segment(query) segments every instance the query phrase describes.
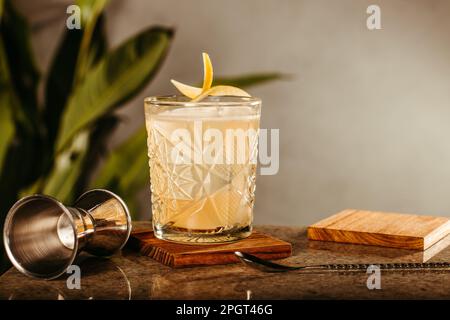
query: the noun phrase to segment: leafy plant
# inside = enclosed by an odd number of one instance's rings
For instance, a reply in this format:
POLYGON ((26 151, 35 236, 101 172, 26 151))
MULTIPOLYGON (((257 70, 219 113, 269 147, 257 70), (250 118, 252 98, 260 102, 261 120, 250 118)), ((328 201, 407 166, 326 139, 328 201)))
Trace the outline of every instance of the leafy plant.
MULTIPOLYGON (((45 96, 41 103, 38 98, 38 86, 42 78, 35 63, 30 44, 30 31, 26 21, 15 9, 10 0, 0 0, 0 203, 0 219, 1 225, 10 206, 21 196, 32 193, 43 193, 53 196, 66 203, 70 203, 85 190, 94 187, 108 188, 122 196, 130 207, 132 214, 137 209, 135 194, 149 182, 145 126, 141 127, 122 144, 110 152, 105 148, 107 139, 120 121, 114 111, 134 96, 154 77, 168 52, 174 33, 172 29, 164 27, 153 27, 142 31, 116 48, 109 50, 104 29, 104 10, 108 0, 77 0, 82 14, 82 29, 66 30, 51 64, 45 85, 45 96), (102 158, 105 159, 96 176, 92 177, 94 169, 98 167, 102 158)), ((240 86, 248 86, 279 78, 279 73, 245 75, 234 79, 223 79, 215 82, 240 86)))

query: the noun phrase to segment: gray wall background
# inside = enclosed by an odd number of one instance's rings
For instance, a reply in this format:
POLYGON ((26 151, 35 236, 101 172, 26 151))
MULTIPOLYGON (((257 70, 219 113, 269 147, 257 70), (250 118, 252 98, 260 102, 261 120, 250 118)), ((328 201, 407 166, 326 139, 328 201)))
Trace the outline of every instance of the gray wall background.
MULTIPOLYGON (((291 74, 293 79, 268 84, 249 90, 251 94, 263 98, 262 128, 280 128, 280 171, 276 176, 258 176, 255 215, 256 223, 293 225, 308 224, 348 207, 357 208, 450 216, 450 31, 450 1, 386 0, 371 1, 361 0, 282 0, 177 1, 173 0, 113 0, 107 11, 108 30, 112 47, 148 25, 159 24, 177 27, 177 32, 172 49, 161 72, 142 94, 119 111, 128 119, 113 136, 111 146, 116 145, 143 122, 143 97, 155 94, 166 94, 175 92, 169 82, 171 78, 187 83, 197 83, 202 79, 201 51, 211 54, 216 74, 231 75, 260 71, 278 71, 291 74), (382 30, 370 31, 366 28, 366 8, 371 4, 379 4, 382 12, 382 30)), ((18 4, 31 20, 34 32, 34 46, 42 68, 46 67, 64 27, 65 10, 69 2, 53 0, 30 1, 20 0, 18 4)), ((147 187, 139 196, 147 208, 141 215, 147 219, 150 215, 149 191, 147 187)))

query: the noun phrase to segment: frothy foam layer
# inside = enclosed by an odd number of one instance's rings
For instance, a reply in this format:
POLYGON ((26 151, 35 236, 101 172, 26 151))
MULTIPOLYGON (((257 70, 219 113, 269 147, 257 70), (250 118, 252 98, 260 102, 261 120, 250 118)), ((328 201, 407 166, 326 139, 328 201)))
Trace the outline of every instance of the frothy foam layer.
POLYGON ((236 107, 231 107, 204 107, 182 108, 164 111, 158 114, 153 116, 155 119, 164 120, 174 120, 181 121, 179 120, 191 121, 196 120, 219 121, 227 121, 232 120, 245 121, 249 121, 258 119, 260 115, 251 107, 244 107, 240 106, 236 107))

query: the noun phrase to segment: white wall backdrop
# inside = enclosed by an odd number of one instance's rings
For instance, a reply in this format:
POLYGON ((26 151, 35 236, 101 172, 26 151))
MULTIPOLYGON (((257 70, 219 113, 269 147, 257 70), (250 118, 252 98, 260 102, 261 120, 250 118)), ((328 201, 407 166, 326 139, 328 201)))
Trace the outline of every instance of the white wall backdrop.
MULTIPOLYGON (((187 83, 198 83, 202 78, 201 51, 210 52, 217 75, 232 75, 260 71, 279 71, 292 75, 291 79, 254 88, 249 92, 263 99, 262 128, 280 128, 280 172, 274 176, 258 176, 257 183, 255 223, 297 225, 308 224, 347 207, 450 216, 450 0, 378 0, 382 15, 382 30, 370 31, 366 28, 366 7, 375 2, 364 0, 244 0, 211 1, 205 0, 178 1, 174 0, 114 0, 108 9, 107 16, 108 31, 112 47, 145 27, 155 24, 174 26, 177 30, 172 49, 161 72, 145 91, 120 112, 128 119, 115 134, 110 144, 114 145, 143 123, 143 98, 148 95, 174 93, 168 79, 174 78, 187 83)), ((43 67, 47 65, 64 25, 65 11, 68 1, 46 0, 32 2, 21 0, 19 4, 32 20, 35 34, 34 46, 43 67)), ((144 218, 150 215, 149 192, 147 188, 139 195, 145 205, 144 218)))

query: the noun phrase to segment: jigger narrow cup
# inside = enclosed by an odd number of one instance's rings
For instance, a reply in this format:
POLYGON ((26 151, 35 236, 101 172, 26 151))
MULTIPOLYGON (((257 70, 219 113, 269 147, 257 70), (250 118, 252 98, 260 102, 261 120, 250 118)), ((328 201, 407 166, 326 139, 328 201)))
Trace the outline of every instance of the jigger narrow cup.
POLYGON ((95 189, 81 195, 72 207, 65 206, 57 200, 51 197, 43 195, 34 195, 26 197, 16 202, 9 211, 5 221, 3 236, 7 254, 12 263, 18 270, 26 275, 37 278, 52 279, 61 276, 74 261, 77 256, 82 250, 97 256, 109 256, 122 248, 129 238, 131 231, 131 219, 127 206, 119 196, 107 190, 95 189))

